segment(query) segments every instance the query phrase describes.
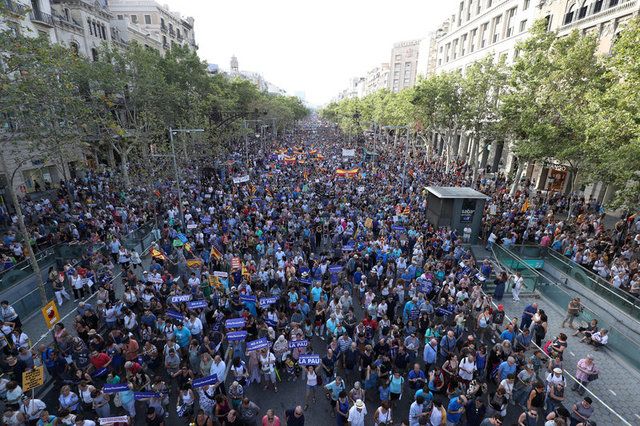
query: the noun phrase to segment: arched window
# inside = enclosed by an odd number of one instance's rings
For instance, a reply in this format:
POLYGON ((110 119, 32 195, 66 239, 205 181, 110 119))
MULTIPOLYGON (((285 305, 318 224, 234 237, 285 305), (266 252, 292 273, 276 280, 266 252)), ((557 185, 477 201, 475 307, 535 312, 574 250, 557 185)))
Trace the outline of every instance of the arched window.
POLYGON ((567 13, 565 14, 564 25, 566 25, 572 22, 573 22, 575 11, 576 5, 574 2, 568 9, 567 13))
POLYGON ((70 43, 70 48, 72 52, 75 56, 78 56, 79 52, 79 46, 75 41, 70 43))
POLYGON ((593 8, 592 13, 597 13, 601 11, 603 6, 604 0, 595 0, 593 8))
POLYGON ((579 10, 578 11, 578 15, 577 19, 582 19, 586 17, 589 6, 589 5, 587 0, 584 0, 579 10))
POLYGON ((92 60, 95 62, 97 62, 99 58, 98 56, 98 52, 96 48, 92 48, 91 50, 92 60))

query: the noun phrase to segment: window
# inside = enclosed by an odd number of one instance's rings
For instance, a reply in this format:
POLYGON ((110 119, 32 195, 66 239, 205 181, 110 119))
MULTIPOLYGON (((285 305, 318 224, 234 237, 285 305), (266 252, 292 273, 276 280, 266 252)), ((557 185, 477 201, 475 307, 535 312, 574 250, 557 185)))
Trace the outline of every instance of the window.
POLYGON ((404 84, 405 86, 410 84, 410 80, 409 78, 405 78, 404 80, 404 84))
POLYGON ((400 78, 399 77, 400 75, 400 71, 398 70, 397 69, 394 73, 394 77, 400 78))
POLYGON ((181 34, 180 29, 176 29, 176 32, 177 38, 181 38, 181 34))
POLYGON ((583 1, 582 5, 578 11, 578 15, 577 19, 582 19, 586 17, 588 8, 589 6, 586 0, 584 1, 583 1))
POLYGON ((526 28, 527 22, 527 20, 524 20, 520 22, 519 28, 519 32, 524 32, 526 28))
POLYGON ((467 10, 467 15, 466 19, 468 22, 471 18, 471 16, 473 8, 473 0, 469 0, 469 2, 467 10))
POLYGON ((405 68, 409 68, 410 69, 412 65, 412 63, 410 62, 405 62, 405 68))
POLYGON ((101 25, 102 34, 102 38, 105 40, 107 40, 106 32, 106 28, 105 25, 101 25))
POLYGON ((396 69, 400 69, 401 68, 401 64, 400 62, 396 62, 394 65, 395 70, 396 69))
POLYGON ((500 32, 501 16, 498 16, 494 18, 494 22, 493 26, 494 30, 493 29, 492 43, 496 43, 499 39, 500 35, 500 32))
POLYGON ((98 52, 96 48, 92 48, 91 50, 92 60, 95 62, 97 62, 99 58, 98 56, 98 52))
POLYGON ((75 42, 71 42, 70 44, 70 48, 72 52, 75 56, 78 56, 79 52, 79 45, 75 42))
POLYGON ((130 15, 130 19, 132 23, 137 24, 138 22, 138 16, 136 15, 130 15))
POLYGON ((510 37, 514 34, 515 24, 515 19, 514 19, 516 12, 516 8, 512 8, 514 9, 510 9, 507 13, 507 29, 506 38, 510 37))
POLYGON ((93 33, 91 21, 90 19, 87 19, 88 28, 89 28, 90 35, 93 35, 93 33))
POLYGON ((598 0, 594 2, 593 13, 597 13, 601 11, 604 0, 598 0))
POLYGON ((492 5, 492 0, 487 0, 487 9, 489 9, 492 5))
POLYGON ((477 15, 480 14, 482 7, 482 0, 478 0, 477 4, 476 13, 477 15))
POLYGON ((458 39, 457 39, 453 41, 452 46, 452 53, 453 59, 455 59, 457 58, 458 48, 458 39))
POLYGON ((477 29, 473 29, 470 34, 470 44, 469 51, 474 53, 476 45, 477 29))
POLYGON ((451 43, 447 43, 445 47, 445 62, 449 62, 449 55, 450 51, 451 43))
POLYGON ((151 15, 144 15, 144 20, 147 25, 151 24, 151 15))
POLYGON ((468 36, 469 35, 465 34, 461 37, 461 47, 460 56, 464 56, 466 52, 466 48, 468 36))
POLYGON ((488 23, 484 23, 481 27, 481 31, 480 38, 481 36, 480 48, 484 48, 487 44, 487 39, 488 33, 487 35, 488 29, 488 23))
POLYGON ((396 54, 395 57, 395 61, 399 61, 401 60, 401 56, 400 54, 396 54))
POLYGON ((462 19, 464 8, 464 2, 460 2, 459 6, 458 19, 458 25, 459 27, 462 23, 462 19))
POLYGON ((575 11, 575 4, 572 4, 568 10, 565 16, 564 23, 566 25, 572 22, 573 20, 574 15, 575 11))
POLYGON ((530 4, 530 0, 524 0, 523 6, 523 10, 527 10, 529 8, 530 4))
POLYGON ((609 3, 609 7, 611 7, 616 6, 619 2, 619 0, 610 0, 609 3))
POLYGON ((119 20, 123 20, 124 19, 123 15, 117 15, 117 19, 119 20))

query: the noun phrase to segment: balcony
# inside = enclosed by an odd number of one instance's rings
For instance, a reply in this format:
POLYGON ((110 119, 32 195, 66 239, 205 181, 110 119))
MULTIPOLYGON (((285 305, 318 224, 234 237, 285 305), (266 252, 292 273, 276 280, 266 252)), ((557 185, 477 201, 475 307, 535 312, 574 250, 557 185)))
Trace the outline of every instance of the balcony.
POLYGON ((14 0, 0 0, 0 7, 10 14, 18 16, 23 16, 27 13, 28 9, 26 6, 19 3, 14 0))
POLYGON ((595 3, 591 14, 586 13, 584 18, 581 18, 574 20, 572 15, 569 19, 565 16, 564 24, 560 27, 560 31, 566 31, 572 29, 572 27, 580 25, 582 27, 595 24, 595 21, 600 22, 603 20, 608 20, 615 16, 619 16, 621 12, 637 10, 638 0, 621 0, 621 1, 614 3, 599 1, 595 3))
POLYGON ((30 19, 32 22, 41 24, 52 27, 54 26, 53 18, 51 15, 38 10, 32 10, 30 13, 30 19))
POLYGON ((167 29, 166 25, 162 24, 160 30, 161 28, 161 32, 163 33, 167 33, 168 29, 167 29))

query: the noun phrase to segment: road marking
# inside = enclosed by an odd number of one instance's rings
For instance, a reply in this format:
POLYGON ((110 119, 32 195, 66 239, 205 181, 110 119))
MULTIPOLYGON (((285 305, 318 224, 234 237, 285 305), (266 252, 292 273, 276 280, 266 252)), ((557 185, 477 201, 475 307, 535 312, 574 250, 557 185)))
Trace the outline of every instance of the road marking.
POLYGON ((571 355, 575 357, 575 353, 571 352, 570 353, 571 355))
POLYGON ((613 391, 610 389, 609 388, 609 392, 610 392, 615 396, 617 396, 617 394, 613 391))
POLYGON ((633 414, 639 419, 640 419, 640 415, 636 414, 633 414))

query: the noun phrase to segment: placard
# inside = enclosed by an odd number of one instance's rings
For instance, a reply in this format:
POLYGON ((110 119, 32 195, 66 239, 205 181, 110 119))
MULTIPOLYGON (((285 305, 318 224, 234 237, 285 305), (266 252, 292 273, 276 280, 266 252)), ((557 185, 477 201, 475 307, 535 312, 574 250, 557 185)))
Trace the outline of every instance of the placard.
POLYGON ((249 175, 246 175, 238 177, 233 177, 232 179, 234 184, 245 183, 243 182, 248 182, 250 179, 249 175))
POLYGON ((103 392, 108 394, 121 392, 130 390, 127 384, 105 384, 103 387, 103 392))
POLYGON ((308 355, 300 355, 298 361, 299 365, 302 366, 306 366, 310 365, 315 366, 320 365, 321 361, 321 359, 319 355, 315 354, 310 354, 308 355))
POLYGON ((48 303, 42 308, 42 314, 44 318, 46 326, 51 329, 56 323, 60 321, 60 317, 55 301, 52 300, 48 303))
POLYGON ((199 226, 198 225, 194 223, 192 224, 187 224, 187 229, 195 229, 199 226))
POLYGON ((232 332, 227 333, 226 337, 228 341, 238 341, 245 340, 248 333, 244 330, 240 331, 232 332))
POLYGON ((44 366, 40 365, 29 371, 24 371, 22 374, 22 388, 23 392, 26 392, 40 386, 44 384, 44 366))
POLYGON ((254 303, 257 301, 256 296, 250 295, 240 295, 240 297, 239 297, 242 302, 253 303, 254 303))
POLYGON ((355 157, 356 151, 355 149, 342 149, 342 156, 345 157, 355 157))
POLYGON ((302 348, 307 347, 309 342, 306 340, 291 340, 293 341, 289 341, 289 348, 291 349, 298 348, 302 348))
POLYGON ((343 267, 339 265, 335 265, 333 266, 329 266, 329 272, 332 274, 336 274, 342 271, 343 267))
POLYGON ((213 276, 221 278, 227 278, 228 276, 228 272, 222 271, 214 271, 213 274, 213 276))
POLYGON ((212 375, 201 378, 200 378, 193 380, 191 384, 193 388, 197 388, 202 387, 206 385, 212 385, 216 383, 217 383, 218 379, 216 374, 212 374, 212 375))
POLYGON ((227 329, 236 328, 243 328, 245 325, 245 319, 243 318, 237 318, 233 319, 229 319, 225 321, 225 326, 227 329))
POLYGON ((265 337, 266 338, 261 338, 253 341, 247 342, 247 351, 253 351, 261 349, 269 346, 269 342, 267 338, 265 337))
POLYGON ((104 425, 110 425, 116 423, 121 423, 128 424, 129 422, 129 417, 127 416, 116 416, 118 417, 114 417, 100 418, 98 419, 101 426, 104 425))
POLYGON ((187 302, 191 300, 192 299, 192 295, 178 295, 174 296, 171 296, 169 300, 170 300, 171 303, 178 303, 187 302))
POLYGON ((208 302, 205 300, 197 300, 195 301, 191 301, 187 302, 187 308, 191 310, 200 309, 206 308, 208 306, 208 302))
POLYGON ((178 312, 174 310, 168 310, 165 312, 167 317, 179 320, 184 320, 184 316, 178 312))
POLYGON ((260 307, 263 308, 264 308, 272 304, 275 304, 277 301, 277 297, 263 297, 265 298, 260 298, 260 307))
POLYGON ((148 392, 144 391, 146 392, 134 392, 134 396, 135 400, 140 401, 138 400, 153 398, 160 398, 162 394, 155 392, 148 392))

